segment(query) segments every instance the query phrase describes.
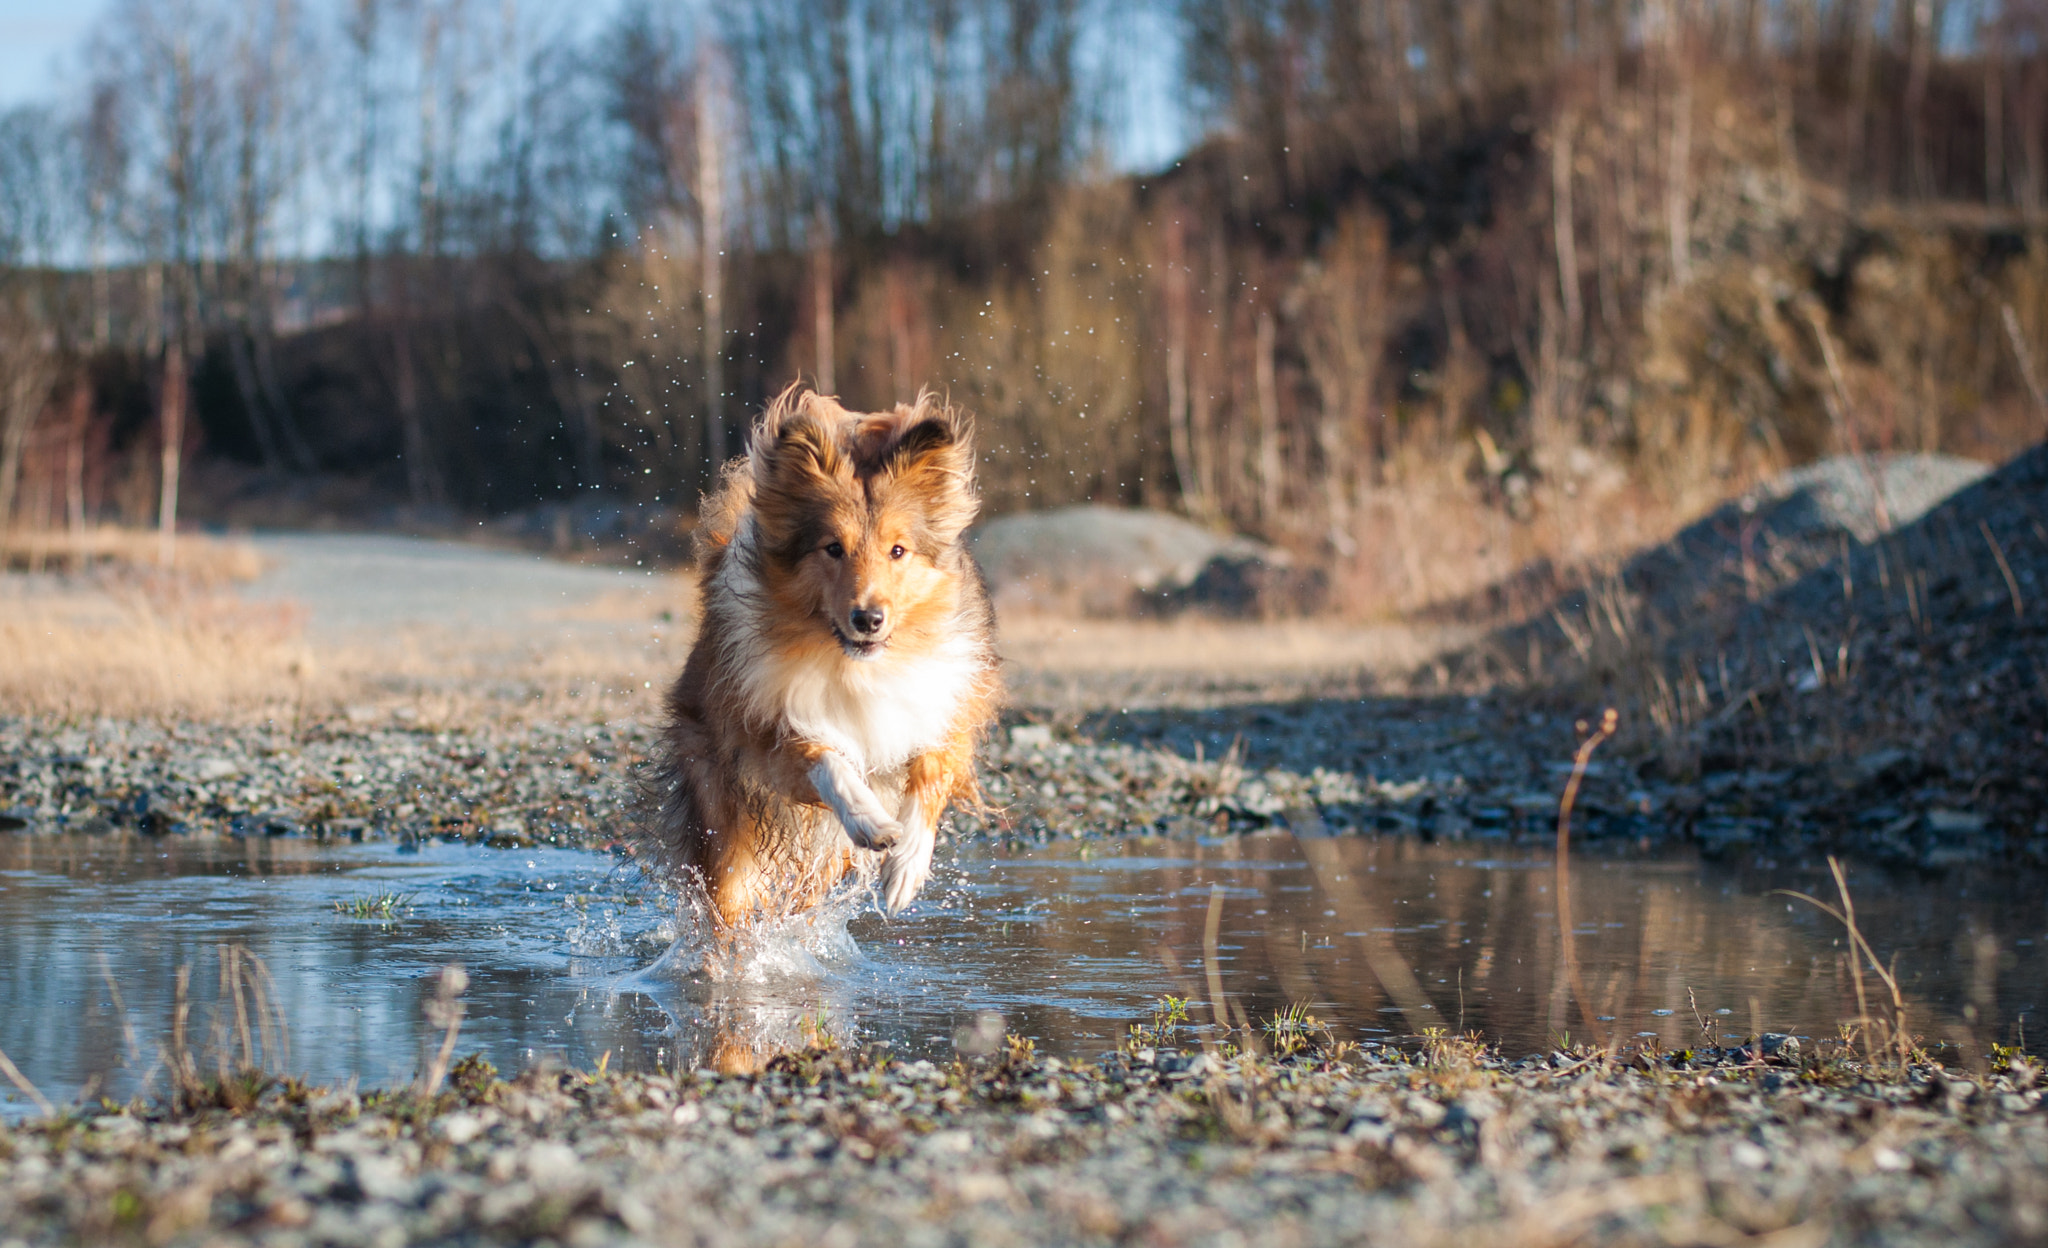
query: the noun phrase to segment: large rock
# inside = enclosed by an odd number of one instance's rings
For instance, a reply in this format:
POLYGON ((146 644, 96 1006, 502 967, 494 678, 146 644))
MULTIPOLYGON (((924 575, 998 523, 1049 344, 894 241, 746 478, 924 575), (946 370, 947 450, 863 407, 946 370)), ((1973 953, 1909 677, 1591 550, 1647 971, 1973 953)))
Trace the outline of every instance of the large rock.
POLYGON ((999 610, 1119 616, 1166 608, 1205 606, 1191 591, 1208 571, 1215 582, 1224 568, 1287 567, 1285 554, 1245 537, 1214 531, 1164 512, 1088 505, 999 517, 978 527, 971 537, 973 553, 987 576, 999 610))
POLYGON ((1709 516, 1708 525, 1744 514, 1763 514, 1771 530, 1784 537, 1845 532, 1860 542, 1869 542, 1885 531, 1911 524, 1951 494, 1985 477, 1990 469, 1977 461, 1939 454, 1902 453, 1887 455, 1828 457, 1787 473, 1709 516))

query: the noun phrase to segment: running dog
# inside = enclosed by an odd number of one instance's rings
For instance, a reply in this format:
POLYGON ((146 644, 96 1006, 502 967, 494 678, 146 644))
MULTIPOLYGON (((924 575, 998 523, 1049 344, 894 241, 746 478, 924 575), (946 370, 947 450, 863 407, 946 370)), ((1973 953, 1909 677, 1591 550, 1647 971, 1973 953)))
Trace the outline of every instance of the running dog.
POLYGON ((878 866, 883 903, 891 914, 908 907, 929 877, 938 820, 952 802, 979 803, 974 749, 994 721, 1001 695, 992 607, 963 537, 978 510, 971 420, 928 394, 883 414, 850 413, 832 398, 791 387, 771 404, 705 504, 699 533, 700 631, 667 700, 668 721, 655 779, 658 810, 641 840, 654 865, 701 887, 719 923, 728 929, 804 911, 852 870, 867 876, 878 866))

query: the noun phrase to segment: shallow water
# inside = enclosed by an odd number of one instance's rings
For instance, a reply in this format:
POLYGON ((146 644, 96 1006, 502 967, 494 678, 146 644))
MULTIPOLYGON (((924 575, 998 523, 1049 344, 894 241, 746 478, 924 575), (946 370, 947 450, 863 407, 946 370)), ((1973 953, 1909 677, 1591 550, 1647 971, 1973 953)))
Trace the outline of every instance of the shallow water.
MULTIPOLYGON (((250 1045, 264 1043, 256 1005, 268 998, 283 1026, 272 1068, 384 1086, 410 1079, 442 1032, 424 1015, 439 968, 455 962, 470 976, 457 1052, 481 1051, 508 1072, 538 1059, 637 1068, 726 1061, 826 1032, 844 1041, 884 1041, 908 1055, 949 1057, 988 1010, 1045 1051, 1088 1058, 1110 1047, 1166 993, 1211 1000, 1257 1023, 1300 1001, 1342 1038, 1395 1043, 1433 1026, 1478 1030, 1516 1056, 1569 1036, 1681 1047, 1769 1030, 1824 1037, 1858 1010, 1838 924, 1774 888, 1831 895, 1824 865, 1723 867, 1686 858, 1574 859, 1570 873, 1571 957, 1565 957, 1550 855, 1399 839, 1304 839, 1281 834, 1210 844, 1145 840, 1020 854, 942 849, 940 872, 915 912, 891 921, 851 892, 814 919, 709 965, 674 904, 616 858, 569 850, 497 850, 461 845, 324 847, 296 839, 205 840, 0 836, 0 1046, 52 1099, 161 1089, 181 967, 191 967, 187 1045, 208 1069, 216 1049, 243 1046, 219 950, 237 944, 259 958, 270 982, 242 984, 250 1045), (348 917, 335 905, 395 892, 402 898, 388 916, 348 917), (1214 905, 1217 928, 1211 965, 1204 930, 1214 905)), ((1909 878, 1850 866, 1862 927, 1897 968, 1914 1030, 1972 1051, 2016 1038, 2048 995, 2048 911, 2037 879, 1992 871, 1909 878)), ((0 1084, 0 1112, 22 1113, 23 1099, 0 1084)))

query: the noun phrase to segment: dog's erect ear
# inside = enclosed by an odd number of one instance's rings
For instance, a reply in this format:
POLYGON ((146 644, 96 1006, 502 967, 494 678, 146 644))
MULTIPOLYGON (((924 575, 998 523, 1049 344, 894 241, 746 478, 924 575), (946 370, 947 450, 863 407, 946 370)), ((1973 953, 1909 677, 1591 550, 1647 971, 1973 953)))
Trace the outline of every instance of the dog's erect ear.
POLYGON ((904 428, 884 456, 877 475, 886 480, 891 494, 915 501, 924 513, 925 527, 940 545, 952 545, 975 519, 979 505, 974 478, 973 426, 967 414, 922 394, 915 405, 897 409, 904 428))
POLYGON ((776 398, 755 428, 749 442, 748 463, 754 486, 754 508, 770 549, 802 544, 819 519, 822 505, 852 485, 854 467, 839 442, 844 413, 830 400, 792 387, 776 398))

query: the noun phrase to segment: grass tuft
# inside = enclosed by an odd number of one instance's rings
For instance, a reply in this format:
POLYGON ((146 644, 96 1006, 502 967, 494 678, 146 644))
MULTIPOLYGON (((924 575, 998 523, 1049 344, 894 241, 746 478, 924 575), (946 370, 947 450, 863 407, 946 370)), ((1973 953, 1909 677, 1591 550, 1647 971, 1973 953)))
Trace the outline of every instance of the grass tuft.
POLYGON ((400 909, 408 907, 413 900, 413 895, 393 892, 384 892, 361 896, 332 903, 336 912, 348 918, 389 921, 395 918, 400 909))

